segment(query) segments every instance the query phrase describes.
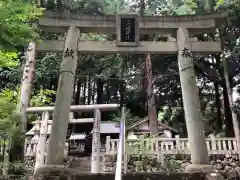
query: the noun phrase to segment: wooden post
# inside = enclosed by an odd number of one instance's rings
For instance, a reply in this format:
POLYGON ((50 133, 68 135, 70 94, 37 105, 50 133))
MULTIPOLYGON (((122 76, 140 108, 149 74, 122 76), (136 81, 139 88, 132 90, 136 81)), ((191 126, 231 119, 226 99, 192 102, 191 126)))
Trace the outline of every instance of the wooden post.
POLYGON ((4 155, 3 164, 3 173, 2 171, 3 177, 7 179, 8 178, 8 174, 9 158, 9 153, 11 146, 11 140, 10 138, 6 138, 8 139, 4 142, 6 142, 5 149, 2 151, 4 152, 3 157, 4 155))
POLYGON ((189 40, 188 30, 185 28, 179 28, 177 31, 178 56, 178 61, 180 77, 181 86, 182 92, 186 123, 191 154, 191 158, 192 164, 209 164, 208 152, 205 140, 205 136, 204 125, 202 118, 200 103, 196 81, 193 63, 193 60, 191 52, 191 48, 189 40))
POLYGON ((20 98, 17 107, 17 112, 21 114, 22 128, 23 132, 27 131, 26 130, 26 126, 27 122, 25 110, 26 110, 29 104, 31 93, 32 84, 35 72, 36 54, 35 50, 36 48, 36 44, 35 42, 31 42, 29 45, 25 54, 26 61, 23 73, 22 81, 20 91, 20 98))
POLYGON ((37 147, 36 156, 36 160, 34 174, 38 168, 43 165, 44 165, 46 147, 47 133, 48 129, 48 125, 49 113, 47 112, 43 112, 42 114, 42 118, 40 130, 40 135, 37 147))
POLYGON ((46 161, 46 165, 62 165, 64 160, 64 152, 68 123, 70 108, 72 98, 72 94, 74 81, 75 72, 77 64, 77 59, 78 61, 77 55, 78 41, 80 34, 80 30, 75 26, 70 27, 66 36, 65 45, 63 54, 63 58, 58 85, 58 88, 56 96, 56 101, 53 116, 52 127, 50 136, 48 146, 46 161))
MULTIPOLYGON (((41 123, 38 117, 37 120, 32 124, 36 127, 33 129, 34 135, 34 137, 30 140, 35 140, 33 141, 37 142, 39 141, 40 127, 40 123, 41 123)), ((35 158, 37 153, 37 148, 38 144, 36 143, 34 143, 33 146, 33 154, 35 158)))
MULTIPOLYGON (((69 143, 69 142, 66 141, 65 144, 64 155, 64 159, 67 160, 68 158, 69 143)), ((69 123, 73 122, 74 117, 74 113, 72 112, 70 112, 69 115, 69 123)))
POLYGON ((181 144, 179 135, 175 135, 176 146, 176 150, 178 154, 179 153, 181 149, 181 144))
POLYGON ((92 151, 91 168, 91 173, 99 173, 101 172, 100 165, 100 128, 101 118, 101 114, 99 109, 95 109, 94 114, 93 134, 91 135, 93 136, 92 143, 92 151))
POLYGON ((72 122, 74 118, 74 116, 73 112, 70 112, 69 115, 69 122, 72 122))
POLYGON ((212 146, 211 150, 216 151, 217 150, 216 139, 214 135, 212 134, 210 135, 211 141, 211 146, 212 146))
POLYGON ((107 136, 106 139, 106 154, 110 154, 110 147, 111 149, 110 141, 111 137, 109 136, 107 136))

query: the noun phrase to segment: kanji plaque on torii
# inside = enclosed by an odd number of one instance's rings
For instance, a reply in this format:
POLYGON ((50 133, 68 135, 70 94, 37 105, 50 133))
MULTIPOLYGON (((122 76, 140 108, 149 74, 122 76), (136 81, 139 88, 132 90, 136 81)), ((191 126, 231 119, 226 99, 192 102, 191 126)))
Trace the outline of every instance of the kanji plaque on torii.
POLYGON ((116 32, 117 36, 116 45, 119 46, 131 47, 135 47, 139 46, 139 15, 138 13, 135 13, 131 14, 117 14, 116 19, 116 32))

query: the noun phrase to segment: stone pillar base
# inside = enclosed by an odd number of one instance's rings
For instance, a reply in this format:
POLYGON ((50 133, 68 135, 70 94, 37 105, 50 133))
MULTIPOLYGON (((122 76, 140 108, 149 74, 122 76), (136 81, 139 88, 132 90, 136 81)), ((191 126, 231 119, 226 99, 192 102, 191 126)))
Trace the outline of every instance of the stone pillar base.
POLYGON ((195 165, 197 164, 193 165, 191 164, 186 167, 185 172, 190 173, 202 173, 206 174, 206 179, 209 180, 224 180, 224 177, 218 172, 214 169, 212 165, 205 164, 207 165, 202 164, 201 166, 201 164, 195 165))
POLYGON ((211 173, 216 171, 214 170, 212 165, 207 164, 203 165, 205 164, 192 164, 188 165, 185 169, 185 172, 188 173, 211 173))
POLYGON ((60 175, 61 176, 67 176, 65 177, 75 176, 82 173, 80 172, 82 171, 75 170, 77 169, 72 169, 62 165, 44 165, 40 167, 35 171, 34 177, 36 178, 41 177, 40 179, 49 178, 53 180, 58 179, 60 175))

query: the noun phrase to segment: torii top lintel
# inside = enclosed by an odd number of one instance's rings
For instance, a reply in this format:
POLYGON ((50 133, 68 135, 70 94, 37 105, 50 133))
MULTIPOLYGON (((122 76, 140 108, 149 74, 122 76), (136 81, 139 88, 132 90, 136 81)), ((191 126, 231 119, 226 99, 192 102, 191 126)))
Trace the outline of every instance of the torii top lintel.
MULTIPOLYGON (((225 11, 218 11, 220 12, 215 12, 202 15, 195 15, 173 16, 139 16, 139 34, 150 34, 158 32, 164 32, 174 30, 180 27, 188 28, 191 32, 197 31, 204 32, 202 31, 211 29, 219 27, 223 24, 223 20, 228 16, 229 12, 225 11)), ((46 11, 43 16, 39 19, 38 24, 40 28, 47 31, 56 32, 66 32, 66 29, 71 26, 76 26, 80 28, 82 32, 91 32, 112 33, 116 33, 116 15, 100 16, 92 16, 75 13, 56 12, 46 11)))

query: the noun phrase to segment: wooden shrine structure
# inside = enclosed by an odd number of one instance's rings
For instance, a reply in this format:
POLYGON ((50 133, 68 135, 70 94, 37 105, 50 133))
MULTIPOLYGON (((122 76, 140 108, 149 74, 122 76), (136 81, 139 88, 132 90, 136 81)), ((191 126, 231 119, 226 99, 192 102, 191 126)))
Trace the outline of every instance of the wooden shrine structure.
MULTIPOLYGON (((34 72, 28 69, 35 66, 35 52, 50 52, 63 53, 63 58, 55 106, 51 132, 46 161, 46 165, 56 165, 62 162, 63 147, 65 142, 65 134, 58 131, 66 132, 67 120, 69 111, 75 109, 70 107, 72 90, 78 55, 82 53, 134 53, 140 54, 147 53, 170 54, 176 54, 178 57, 179 70, 188 135, 192 164, 208 164, 208 159, 206 159, 207 149, 205 139, 203 121, 202 123, 199 97, 195 77, 193 61, 193 54, 196 53, 212 54, 221 53, 221 45, 220 41, 201 41, 196 38, 198 35, 210 32, 218 28, 222 28, 224 24, 224 19, 228 16, 228 12, 218 12, 202 15, 170 16, 146 16, 142 17, 135 13, 104 16, 90 16, 72 13, 58 12, 45 12, 38 22, 40 30, 57 33, 62 33, 66 40, 45 40, 30 43, 27 53, 28 56, 24 73, 27 74, 34 72), (112 34, 116 35, 116 41, 88 41, 81 37, 81 33, 97 33, 112 34), (140 35, 154 35, 157 34, 167 38, 165 41, 140 41, 140 35)), ((99 108, 93 106, 89 108, 80 107, 83 111, 88 110, 95 111, 95 120, 99 119, 99 108)), ((36 112, 34 108, 28 108, 25 101, 23 109, 28 112, 36 112)), ((53 111, 53 107, 39 109, 36 111, 53 111)), ((27 79, 31 76, 24 76, 23 82, 29 83, 32 79, 27 79)), ((99 140, 99 133, 93 136, 93 143, 99 140)), ((92 172, 99 173, 99 167, 95 164, 92 172)), ((99 130, 99 124, 94 121, 94 128, 99 130)), ((99 161, 95 153, 91 161, 99 161)), ((99 150, 93 149, 93 152, 99 152, 99 150)))

